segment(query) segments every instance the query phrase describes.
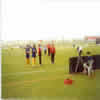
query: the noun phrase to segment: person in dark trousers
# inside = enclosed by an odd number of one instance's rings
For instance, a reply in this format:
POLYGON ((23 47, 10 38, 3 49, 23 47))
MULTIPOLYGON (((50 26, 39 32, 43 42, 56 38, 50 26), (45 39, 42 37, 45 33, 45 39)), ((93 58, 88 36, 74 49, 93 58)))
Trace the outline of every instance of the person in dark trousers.
POLYGON ((55 51, 56 53, 55 48, 53 43, 50 50, 51 56, 51 63, 54 64, 55 60, 55 51))
POLYGON ((37 50, 35 44, 34 44, 32 48, 32 66, 34 66, 36 61, 36 56, 37 50))
POLYGON ((30 46, 28 44, 25 48, 26 58, 26 64, 30 64, 30 46))
POLYGON ((50 44, 48 44, 48 56, 50 56, 50 44))
POLYGON ((42 63, 42 49, 40 44, 39 43, 38 50, 39 62, 40 66, 42 63))
POLYGON ((44 55, 48 54, 47 53, 47 48, 48 47, 44 46, 44 55))

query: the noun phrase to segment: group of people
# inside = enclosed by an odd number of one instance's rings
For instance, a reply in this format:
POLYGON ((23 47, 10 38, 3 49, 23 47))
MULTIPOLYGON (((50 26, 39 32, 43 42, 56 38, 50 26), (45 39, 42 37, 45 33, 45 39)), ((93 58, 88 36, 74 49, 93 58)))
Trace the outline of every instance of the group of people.
MULTIPOLYGON (((55 54, 56 52, 54 44, 50 44, 42 46, 43 45, 39 44, 38 45, 37 49, 35 44, 34 43, 32 47, 29 45, 28 45, 25 47, 26 61, 27 64, 30 64, 30 57, 32 53, 32 65, 33 67, 36 63, 36 59, 37 55, 39 59, 39 64, 42 65, 42 62, 43 50, 44 52, 45 57, 46 55, 50 56, 51 60, 51 63, 54 64, 55 62, 55 54)), ((77 51, 79 55, 77 60, 76 69, 75 67, 75 72, 77 72, 80 62, 81 63, 83 67, 83 73, 86 73, 87 72, 90 77, 91 75, 94 71, 93 65, 94 61, 92 57, 89 55, 92 53, 88 52, 87 53, 88 56, 86 61, 83 60, 85 59, 82 59, 83 50, 81 46, 78 46, 77 49, 77 51)), ((75 46, 76 45, 72 46, 75 47, 75 46)))
POLYGON ((36 58, 38 54, 39 60, 39 64, 42 65, 42 57, 43 53, 42 55, 43 52, 41 51, 44 51, 44 55, 47 55, 47 52, 49 57, 50 55, 51 59, 51 63, 54 64, 55 60, 55 54, 56 52, 54 44, 50 44, 43 46, 40 44, 38 44, 38 48, 37 49, 35 44, 34 43, 32 47, 29 45, 28 44, 25 48, 26 60, 27 65, 28 64, 30 64, 30 60, 31 52, 32 50, 32 65, 33 67, 36 63, 36 58))

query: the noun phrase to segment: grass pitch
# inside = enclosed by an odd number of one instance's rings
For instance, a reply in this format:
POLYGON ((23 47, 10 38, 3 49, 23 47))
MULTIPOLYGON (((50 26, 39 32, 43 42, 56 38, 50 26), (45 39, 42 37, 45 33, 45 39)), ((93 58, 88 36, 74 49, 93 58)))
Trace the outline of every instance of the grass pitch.
MULTIPOLYGON (((36 59, 36 64, 33 68, 32 64, 28 65, 26 64, 25 59, 25 53, 24 49, 20 48, 16 48, 10 49, 12 48, 4 49, 2 51, 2 98, 6 99, 10 99, 27 100, 31 99, 34 100, 98 100, 100 97, 100 93, 99 95, 100 89, 100 71, 98 70, 96 70, 96 75, 94 78, 90 78, 87 76, 80 74, 69 75, 69 58, 78 55, 76 49, 74 48, 69 47, 63 48, 56 47, 56 51, 55 64, 51 64, 50 59, 50 57, 42 55, 43 65, 41 66, 38 65, 38 55, 36 59), (73 79, 74 81, 75 82, 71 85, 64 85, 64 79, 69 77, 73 79)), ((100 47, 98 46, 95 46, 91 47, 85 47, 84 50, 84 56, 88 50, 92 52, 92 54, 100 54, 100 47)))

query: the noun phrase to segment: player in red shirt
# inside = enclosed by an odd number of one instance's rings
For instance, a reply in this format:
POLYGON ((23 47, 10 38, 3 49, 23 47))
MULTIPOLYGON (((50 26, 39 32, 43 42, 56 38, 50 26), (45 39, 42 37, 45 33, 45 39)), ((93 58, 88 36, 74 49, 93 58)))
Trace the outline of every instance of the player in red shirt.
POLYGON ((50 50, 51 56, 51 63, 54 64, 55 60, 55 55, 56 51, 53 43, 50 50))

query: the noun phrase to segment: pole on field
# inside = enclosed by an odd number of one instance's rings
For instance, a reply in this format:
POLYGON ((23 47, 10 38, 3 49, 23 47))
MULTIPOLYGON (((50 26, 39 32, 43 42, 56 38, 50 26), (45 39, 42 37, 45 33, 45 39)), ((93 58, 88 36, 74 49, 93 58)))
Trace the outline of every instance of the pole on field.
POLYGON ((67 73, 67 63, 66 65, 67 60, 66 59, 67 57, 65 55, 65 73, 67 73))
MULTIPOLYGON (((67 62, 66 58, 67 58, 65 54, 65 65, 64 70, 65 68, 65 73, 67 73, 67 66, 66 62, 67 62)), ((62 36, 63 48, 65 49, 64 37, 65 36, 62 36)))

